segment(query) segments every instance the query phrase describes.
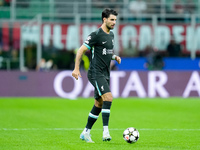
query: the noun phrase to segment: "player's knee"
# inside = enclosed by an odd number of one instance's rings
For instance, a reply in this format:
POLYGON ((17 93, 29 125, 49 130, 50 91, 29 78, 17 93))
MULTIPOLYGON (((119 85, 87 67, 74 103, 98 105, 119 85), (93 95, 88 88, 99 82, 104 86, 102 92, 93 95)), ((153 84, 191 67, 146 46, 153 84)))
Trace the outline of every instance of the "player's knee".
POLYGON ((107 93, 102 96, 103 100, 104 101, 108 101, 112 102, 113 98, 113 97, 111 93, 107 93))
POLYGON ((103 103, 101 102, 100 104, 98 101, 98 104, 97 102, 95 106, 99 108, 102 108, 103 103))
POLYGON ((101 99, 95 100, 95 106, 99 108, 102 108, 103 102, 104 101, 100 98, 101 99))
POLYGON ((110 94, 107 98, 107 101, 111 101, 112 103, 113 98, 112 94, 111 96, 110 94))

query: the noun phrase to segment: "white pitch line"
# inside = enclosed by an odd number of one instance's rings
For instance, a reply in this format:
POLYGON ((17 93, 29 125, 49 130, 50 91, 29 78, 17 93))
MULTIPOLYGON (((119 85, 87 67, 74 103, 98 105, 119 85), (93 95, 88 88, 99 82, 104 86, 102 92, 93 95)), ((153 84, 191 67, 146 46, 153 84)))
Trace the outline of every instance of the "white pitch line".
MULTIPOLYGON (((28 131, 41 130, 45 130, 60 131, 58 130, 62 131, 66 130, 68 131, 79 130, 83 130, 83 128, 0 128, 0 131, 28 131)), ((156 129, 146 128, 137 129, 140 131, 140 130, 155 131, 161 130, 162 131, 167 131, 165 130, 171 131, 169 130, 174 131, 200 131, 200 129, 156 129)), ((122 131, 126 129, 124 128, 125 129, 119 128, 111 128, 108 130, 122 130, 122 131)), ((104 130, 102 129, 92 129, 95 130, 104 130)))

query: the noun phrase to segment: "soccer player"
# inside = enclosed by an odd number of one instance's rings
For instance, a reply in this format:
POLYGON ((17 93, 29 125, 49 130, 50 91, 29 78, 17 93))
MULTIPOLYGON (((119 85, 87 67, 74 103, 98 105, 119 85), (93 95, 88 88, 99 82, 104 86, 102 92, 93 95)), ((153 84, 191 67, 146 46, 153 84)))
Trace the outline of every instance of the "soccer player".
POLYGON ((91 138, 90 132, 92 127, 96 121, 101 111, 102 112, 103 130, 103 141, 110 141, 111 139, 109 132, 108 126, 109 122, 110 110, 113 98, 109 85, 110 85, 110 63, 112 59, 117 61, 120 65, 122 59, 118 56, 114 55, 113 49, 114 45, 114 35, 112 31, 111 31, 114 27, 116 23, 118 13, 111 9, 105 9, 102 13, 102 24, 100 28, 89 35, 86 40, 83 44, 79 49, 76 55, 75 67, 71 75, 77 80, 81 76, 79 66, 84 52, 89 49, 91 52, 92 57, 89 68, 88 73, 88 79, 95 89, 94 94, 95 101, 94 105, 89 114, 86 126, 80 136, 80 139, 84 140, 89 143, 94 143, 91 138))

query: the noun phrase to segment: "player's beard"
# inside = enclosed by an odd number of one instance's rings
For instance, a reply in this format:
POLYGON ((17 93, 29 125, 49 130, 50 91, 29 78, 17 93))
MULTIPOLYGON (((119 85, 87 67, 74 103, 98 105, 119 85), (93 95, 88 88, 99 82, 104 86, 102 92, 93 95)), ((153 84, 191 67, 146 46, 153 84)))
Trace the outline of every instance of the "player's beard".
POLYGON ((114 29, 110 26, 106 25, 106 27, 110 30, 114 29))
POLYGON ((112 29, 114 28, 114 26, 112 27, 110 26, 112 25, 106 24, 107 29, 111 30, 112 29))

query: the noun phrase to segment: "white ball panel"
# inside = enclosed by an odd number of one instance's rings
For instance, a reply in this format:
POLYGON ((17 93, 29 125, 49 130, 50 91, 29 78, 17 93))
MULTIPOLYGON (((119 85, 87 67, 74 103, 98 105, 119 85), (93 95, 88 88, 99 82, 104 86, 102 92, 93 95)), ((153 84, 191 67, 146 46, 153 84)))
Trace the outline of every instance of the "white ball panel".
POLYGON ((130 127, 132 128, 129 128, 129 131, 132 132, 134 131, 134 128, 130 127))
POLYGON ((124 134, 129 134, 129 131, 126 129, 124 132, 124 134))
POLYGON ((136 137, 138 136, 138 132, 136 131, 135 130, 132 134, 136 137))
POLYGON ((135 137, 134 136, 130 136, 130 141, 134 141, 135 139, 135 137))

